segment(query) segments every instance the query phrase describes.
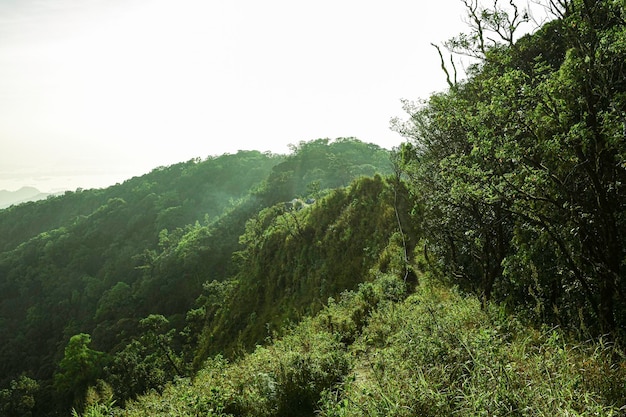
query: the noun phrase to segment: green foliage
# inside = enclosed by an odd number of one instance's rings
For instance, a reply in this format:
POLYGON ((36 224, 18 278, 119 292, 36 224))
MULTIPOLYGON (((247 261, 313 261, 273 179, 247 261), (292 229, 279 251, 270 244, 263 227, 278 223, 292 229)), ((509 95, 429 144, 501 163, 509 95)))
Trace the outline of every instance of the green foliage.
POLYGON ((87 334, 81 333, 71 337, 65 349, 65 354, 59 365, 59 370, 54 377, 54 384, 55 388, 62 396, 67 398, 80 406, 88 387, 96 382, 97 379, 102 376, 104 368, 108 359, 104 353, 90 349, 91 336, 87 334))
POLYGON ((231 415, 258 417, 268 416, 313 416, 323 392, 341 383, 350 368, 350 358, 337 336, 325 331, 310 320, 302 323, 286 337, 267 347, 259 347, 252 353, 239 361, 229 364, 219 356, 208 360, 193 381, 183 380, 169 386, 161 396, 148 395, 128 404, 124 416, 146 416, 172 414, 185 416, 198 415, 224 416, 231 415))
POLYGON ((133 340, 113 356, 110 364, 106 370, 108 374, 106 378, 110 383, 115 395, 121 405, 126 400, 148 391, 153 390, 160 392, 164 389, 167 383, 177 377, 182 377, 187 370, 179 354, 175 351, 174 344, 175 330, 164 316, 153 314, 139 321, 139 326, 142 330, 140 336, 133 340))
POLYGON ((325 395, 321 405, 321 416, 371 416, 516 415, 524 416, 549 415, 620 415, 624 396, 623 388, 626 376, 623 357, 614 361, 618 351, 614 346, 590 343, 574 344, 567 342, 563 333, 555 329, 537 330, 526 328, 513 318, 503 316, 494 304, 486 311, 481 309, 481 304, 475 297, 463 297, 453 291, 437 287, 423 286, 401 303, 383 304, 374 311, 360 338, 351 348, 355 355, 355 363, 352 372, 343 385, 325 395))
POLYGON ((197 367, 202 359, 196 353, 198 344, 205 343, 203 328, 227 300, 218 300, 215 286, 202 296, 204 282, 223 282, 238 272, 232 254, 242 249, 239 238, 245 231, 246 222, 267 206, 285 202, 281 194, 289 190, 287 201, 297 197, 322 197, 331 185, 347 185, 354 177, 385 170, 387 152, 374 145, 367 145, 353 139, 315 141, 310 145, 303 143, 288 156, 246 151, 163 167, 104 190, 83 190, 40 202, 24 204, 0 211, 0 330, 0 387, 6 388, 24 372, 40 381, 43 388, 36 408, 42 416, 69 400, 49 388, 68 339, 74 334, 87 333, 93 336, 93 350, 108 352, 114 361, 107 367, 106 378, 113 387, 118 405, 148 389, 161 390, 175 375, 186 374, 195 357, 197 367), (167 331, 154 333, 155 344, 149 348, 149 332, 138 324, 149 315, 161 316, 168 321, 167 331), (275 181, 285 169, 297 173, 285 176, 283 184, 275 181))
POLYGON ((363 176, 372 176, 376 174, 390 174, 390 168, 388 152, 376 145, 361 142, 354 138, 339 138, 332 141, 328 139, 319 139, 307 142, 301 142, 296 146, 292 146, 292 155, 274 168, 266 183, 259 191, 259 195, 263 200, 266 206, 271 206, 277 203, 291 200, 295 197, 317 197, 321 190, 331 189, 348 185, 355 178, 363 176))
POLYGON ((318 311, 329 297, 338 295, 343 290, 355 288, 378 262, 380 253, 399 228, 393 207, 394 193, 390 184, 379 176, 357 179, 348 189, 337 189, 312 204, 303 204, 300 210, 282 203, 263 210, 246 224, 246 231, 239 240, 245 246, 236 256, 238 271, 235 276, 237 284, 226 303, 208 319, 200 358, 221 352, 229 354, 241 347, 250 348, 261 342, 288 322, 318 311))
POLYGON ((104 292, 98 303, 98 306, 95 315, 95 320, 100 321, 114 318, 121 313, 125 316, 130 315, 128 310, 133 309, 132 291, 130 286, 123 282, 119 282, 108 290, 104 292), (122 313, 127 310, 126 314, 122 313))
POLYGON ((40 387, 38 382, 24 375, 22 375, 10 383, 9 388, 0 390, 0 411, 4 416, 11 417, 29 417, 33 415, 32 412, 35 407, 35 401, 40 387))
POLYGON ((395 126, 410 141, 392 154, 350 138, 301 142, 287 158, 246 152, 161 168, 108 190, 71 193, 48 203, 33 203, 0 212, 0 249, 0 335, 12 335, 0 348, 5 361, 0 368, 11 388, 0 391, 4 410, 30 412, 35 385, 15 377, 30 369, 47 379, 62 336, 71 337, 54 384, 86 406, 84 415, 278 416, 619 415, 624 411, 626 364, 621 346, 626 319, 625 240, 625 103, 626 11, 621 2, 569 0, 550 3, 556 19, 517 41, 514 31, 527 20, 513 2, 494 1, 492 10, 465 0, 471 32, 448 41, 449 49, 478 58, 461 84, 447 75, 450 88, 417 105, 404 102, 410 119, 395 126), (84 329, 92 329, 97 348, 113 352, 105 377, 111 385, 100 383, 104 355, 90 348, 84 329), (41 341, 44 360, 27 341, 41 341), (113 408, 114 395, 125 409, 113 408), (377 172, 393 174, 385 180, 377 172))
POLYGON ((313 415, 322 392, 340 382, 349 369, 349 359, 344 348, 333 334, 315 329, 311 323, 303 322, 294 333, 266 348, 259 347, 244 361, 236 363, 227 374, 232 390, 232 403, 226 408, 235 415, 270 416, 313 415))
MULTIPOLYGON (((51 380, 57 361, 62 357, 64 342, 73 334, 87 332, 92 335, 96 348, 107 351, 117 349, 134 335, 133 322, 152 313, 183 314, 192 305, 206 279, 183 280, 186 286, 178 285, 186 275, 177 275, 178 281, 172 280, 173 271, 161 273, 155 267, 159 247, 158 233, 165 227, 171 228, 170 237, 187 225, 208 216, 208 221, 213 221, 227 209, 232 211, 269 173, 272 167, 284 157, 253 152, 241 152, 235 155, 225 155, 201 161, 195 160, 158 169, 142 177, 134 178, 105 190, 88 190, 0 211, 1 248, 0 259, 0 350, 4 359, 0 364, 0 386, 6 386, 10 380, 26 370, 39 380, 51 380), (161 215, 173 207, 177 208, 178 216, 161 215), (172 296, 163 296, 161 288, 172 296)), ((234 248, 228 248, 213 263, 226 265, 234 248)), ((190 246, 197 244, 195 239, 179 255, 189 265, 190 246)), ((234 221, 243 224, 255 209, 248 205, 246 213, 234 221)), ((238 230, 231 227, 234 235, 230 240, 237 244, 238 230)), ((227 240, 216 233, 216 239, 227 240)), ((225 273, 222 266, 216 273, 225 273)))
MULTIPOLYGON (((560 19, 548 23, 534 34, 507 45, 493 45, 481 50, 481 62, 473 67, 467 80, 453 85, 449 91, 434 95, 421 106, 405 105, 411 120, 396 126, 412 143, 403 148, 405 172, 424 211, 424 226, 432 261, 461 287, 481 294, 487 301, 494 296, 521 310, 537 312, 536 319, 590 330, 592 336, 610 333, 619 338, 626 314, 624 258, 626 259, 623 186, 626 176, 622 162, 624 153, 624 51, 625 28, 623 7, 614 2, 585 2, 579 0, 552 3, 560 19)), ((486 15, 473 15, 473 36, 481 45, 481 28, 492 28, 495 9, 486 15)))
MULTIPOLYGON (((115 411, 112 388, 107 383, 102 380, 97 380, 95 385, 89 386, 85 395, 84 406, 85 410, 83 414, 84 417, 103 417, 113 415, 115 411)), ((81 414, 74 408, 72 410, 72 416, 77 417, 81 414)))
POLYGON ((624 409, 626 365, 620 346, 626 321, 625 171, 626 29, 623 3, 570 0, 551 3, 556 19, 516 41, 516 28, 527 20, 511 1, 504 10, 498 0, 491 9, 466 1, 471 32, 447 42, 448 48, 479 58, 461 84, 447 75, 450 88, 417 105, 404 102, 410 119, 395 126, 410 141, 393 153, 351 138, 322 139, 296 144, 288 156, 243 152, 163 167, 105 190, 87 190, 0 210, 0 409, 3 415, 53 415, 74 405, 73 415, 287 416, 538 415, 619 415, 624 409), (461 289, 457 292, 434 283, 442 281, 461 289))
POLYGON ((604 342, 573 342, 561 329, 545 327, 537 329, 526 326, 505 312, 501 305, 490 303, 486 306, 474 296, 465 296, 420 277, 422 282, 414 293, 408 294, 401 278, 386 273, 352 291, 345 293, 314 317, 305 319, 287 331, 283 337, 232 362, 219 355, 208 359, 194 378, 178 380, 168 385, 162 394, 149 393, 130 402, 115 414, 128 417, 176 415, 185 416, 391 416, 506 415, 535 416, 540 415, 619 416, 626 393, 626 360, 615 345, 604 342))

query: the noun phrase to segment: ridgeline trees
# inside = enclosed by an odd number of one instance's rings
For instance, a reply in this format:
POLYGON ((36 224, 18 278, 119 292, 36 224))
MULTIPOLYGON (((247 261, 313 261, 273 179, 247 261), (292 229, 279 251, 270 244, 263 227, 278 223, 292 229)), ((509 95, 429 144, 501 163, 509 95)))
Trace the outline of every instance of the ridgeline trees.
MULTIPOLYGON (((391 183, 378 175, 371 178, 360 178, 346 188, 335 189, 313 203, 294 208, 284 202, 262 210, 248 221, 244 232, 239 238, 244 247, 233 255, 237 265, 234 277, 235 284, 222 299, 223 303, 216 309, 211 302, 207 306, 208 315, 198 355, 202 361, 208 356, 218 354, 232 355, 234 349, 250 349, 277 333, 287 324, 319 311, 329 299, 342 291, 355 288, 373 266, 382 263, 384 270, 405 267, 402 260, 385 258, 384 249, 390 245, 401 246, 397 219, 394 209, 394 191, 391 183)), ((417 239, 416 233, 407 215, 403 214, 400 220, 404 225, 405 240, 411 253, 417 239)), ((406 199, 406 188, 398 192, 400 199, 406 199)))
POLYGON ((555 19, 513 43, 493 41, 488 32, 495 23, 514 19, 496 4, 495 10, 468 7, 474 31, 467 36, 475 42, 455 45, 473 49, 481 60, 470 69, 468 78, 435 95, 421 106, 405 105, 411 119, 397 127, 410 141, 402 150, 407 175, 425 209, 425 228, 429 239, 428 250, 437 255, 441 266, 462 286, 517 306, 524 305, 548 320, 595 334, 610 333, 617 337, 626 324, 625 274, 626 192, 626 10, 623 2, 587 0, 549 2, 555 19))

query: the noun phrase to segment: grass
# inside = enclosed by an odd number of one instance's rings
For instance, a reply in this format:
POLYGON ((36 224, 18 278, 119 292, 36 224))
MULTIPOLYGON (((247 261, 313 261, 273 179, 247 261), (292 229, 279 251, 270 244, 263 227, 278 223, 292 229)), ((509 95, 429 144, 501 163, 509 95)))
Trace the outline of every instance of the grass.
POLYGON ((378 416, 626 416, 626 362, 619 348, 603 340, 582 342, 573 340, 557 328, 532 328, 507 315, 495 304, 484 309, 478 299, 424 280, 416 291, 407 296, 403 282, 389 275, 384 275, 331 303, 321 313, 298 324, 283 337, 231 363, 218 356, 208 361, 195 378, 179 380, 169 385, 162 394, 149 393, 128 404, 125 410, 106 408, 108 414, 99 414, 94 404, 84 416, 116 415, 123 416, 320 416, 325 417, 378 416))

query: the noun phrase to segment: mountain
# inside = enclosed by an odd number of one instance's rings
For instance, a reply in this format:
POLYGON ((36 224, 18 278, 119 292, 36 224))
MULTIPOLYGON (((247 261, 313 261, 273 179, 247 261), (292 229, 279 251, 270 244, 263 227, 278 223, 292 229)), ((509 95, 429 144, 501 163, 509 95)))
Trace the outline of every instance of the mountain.
MULTIPOLYGON (((68 192, 61 196, 8 208, 0 212, 0 353, 3 359, 0 364, 1 386, 9 387, 23 375, 40 383, 39 399, 47 398, 38 413, 44 415, 56 409, 66 409, 81 397, 88 380, 65 368, 64 355, 88 339, 103 361, 101 371, 106 368, 108 376, 101 375, 116 391, 118 398, 123 401, 149 389, 159 389, 173 377, 189 372, 193 361, 200 363, 213 349, 200 347, 200 334, 212 330, 205 316, 216 306, 213 299, 240 279, 243 283, 239 252, 247 248, 246 231, 260 214, 285 207, 285 201, 318 201, 311 208, 315 213, 336 199, 330 189, 347 186, 360 177, 390 173, 389 151, 349 138, 331 141, 326 139, 300 143, 289 156, 245 151, 160 167, 145 175, 106 189, 68 192), (160 351, 159 343, 138 344, 152 337, 161 338, 170 335, 173 350, 160 351), (157 374, 145 373, 146 365, 154 369, 157 374)), ((222 343, 233 351, 240 338, 234 333, 232 339, 222 336, 222 343)), ((331 285, 322 296, 330 296, 345 288, 341 285, 331 285)), ((282 218, 291 221, 306 212, 284 212, 282 218)), ((255 330, 245 339, 248 346, 259 341, 255 330)), ((350 210, 351 196, 343 196, 342 210, 350 210)), ((354 269, 351 283, 358 281, 359 272, 354 269)), ((299 314, 285 314, 283 319, 298 318, 299 314)), ((345 264, 343 274, 350 274, 350 264, 345 264)), ((382 179, 377 179, 377 190, 382 191, 382 179)), ((257 313, 262 319, 267 313, 257 308, 257 313)), ((308 301, 319 306, 319 297, 308 301)), ((342 211, 333 211, 331 216, 340 216, 342 211)))
POLYGON ((37 189, 33 187, 23 187, 18 190, 14 191, 0 190, 0 209, 6 208, 12 205, 20 204, 25 202, 42 200, 46 198, 52 194, 46 193, 42 193, 37 189))
POLYGON ((626 370, 615 365, 614 355, 621 355, 619 347, 576 341, 558 328, 537 329, 523 324, 518 317, 503 315, 499 308, 482 308, 479 298, 441 285, 420 273, 420 286, 406 285, 400 275, 375 273, 376 277, 330 301, 320 313, 293 326, 281 337, 272 339, 235 361, 229 361, 219 354, 210 358, 193 378, 178 379, 160 393, 152 391, 127 404, 123 411, 114 406, 104 390, 94 390, 89 416, 122 415, 128 417, 180 415, 185 416, 203 415, 219 417, 322 416, 396 416, 507 415, 530 416, 542 415, 621 416, 626 395, 626 370))
POLYGON ((439 50, 450 88, 418 103, 404 102, 409 118, 393 125, 408 141, 393 153, 351 138, 302 142, 288 156, 245 152, 162 167, 110 189, 75 193, 0 210, 0 411, 3 415, 240 416, 283 417, 505 415, 623 415, 626 395, 626 164, 625 117, 626 8, 622 2, 572 1, 549 2, 554 19, 519 39, 514 32, 527 17, 511 2, 491 2, 492 9, 466 3, 471 32, 448 42, 449 51, 477 58, 462 81, 439 50))

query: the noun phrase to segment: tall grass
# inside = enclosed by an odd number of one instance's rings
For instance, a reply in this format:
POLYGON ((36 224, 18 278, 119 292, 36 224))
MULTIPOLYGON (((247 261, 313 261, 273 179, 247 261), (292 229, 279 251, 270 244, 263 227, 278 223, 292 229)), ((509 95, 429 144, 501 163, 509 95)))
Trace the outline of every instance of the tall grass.
POLYGON ((602 342, 570 342, 559 329, 534 329, 524 326, 512 317, 503 317, 496 305, 483 310, 475 297, 458 295, 454 290, 426 285, 401 303, 387 304, 375 311, 361 337, 351 348, 357 357, 350 381, 325 397, 320 414, 327 417, 344 416, 604 416, 624 415, 626 411, 626 363, 616 346, 602 342))
POLYGON ((573 340, 557 328, 532 328, 505 314, 495 304, 484 309, 477 298, 422 280, 422 285, 407 298, 403 282, 389 275, 384 275, 331 303, 321 313, 298 324, 283 337, 231 363, 218 356, 209 360, 194 379, 182 379, 169 385, 162 394, 149 393, 127 405, 125 410, 98 409, 96 404, 85 411, 85 416, 209 416, 307 417, 317 415, 325 417, 380 416, 626 416, 626 361, 618 347, 604 340, 582 342, 573 340))

